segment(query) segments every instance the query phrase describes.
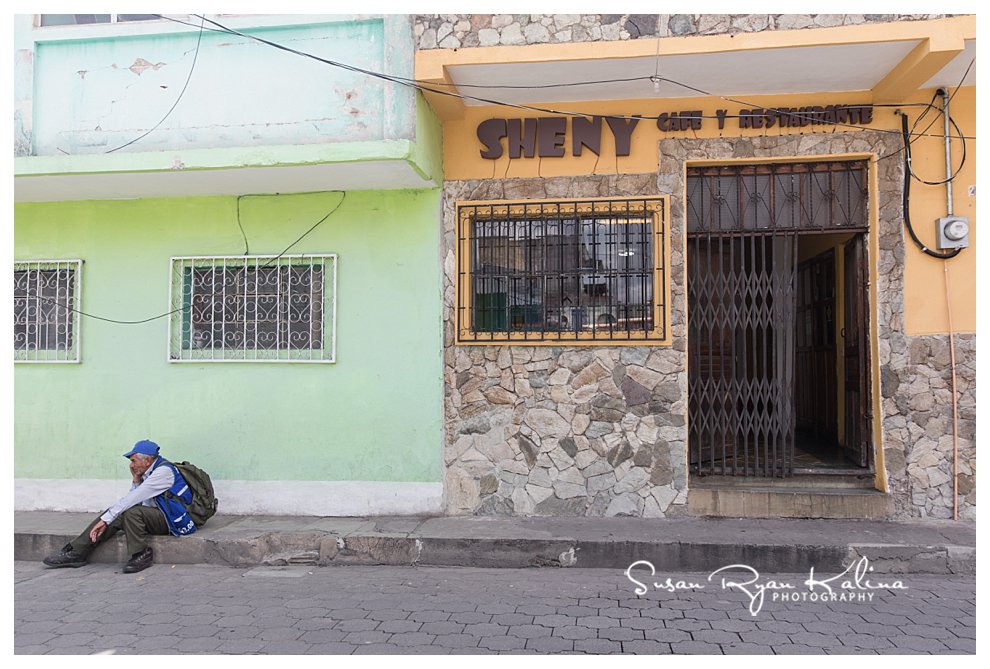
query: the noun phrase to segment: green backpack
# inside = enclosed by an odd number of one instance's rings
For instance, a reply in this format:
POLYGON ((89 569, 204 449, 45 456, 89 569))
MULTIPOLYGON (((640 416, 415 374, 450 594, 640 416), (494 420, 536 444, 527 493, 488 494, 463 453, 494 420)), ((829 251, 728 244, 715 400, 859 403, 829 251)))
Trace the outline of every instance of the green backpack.
POLYGON ((186 461, 172 463, 183 477, 192 492, 193 498, 187 509, 197 527, 202 527, 217 511, 218 503, 210 476, 205 471, 186 461))

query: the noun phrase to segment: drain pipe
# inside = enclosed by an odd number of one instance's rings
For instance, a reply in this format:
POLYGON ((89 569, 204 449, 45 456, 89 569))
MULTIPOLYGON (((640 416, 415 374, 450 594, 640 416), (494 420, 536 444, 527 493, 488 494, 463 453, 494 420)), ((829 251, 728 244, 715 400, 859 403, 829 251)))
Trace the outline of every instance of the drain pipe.
MULTIPOLYGON (((948 259, 943 259, 944 279, 945 283, 950 359, 953 424, 953 520, 958 522, 958 412, 956 366, 948 266, 948 259)), ((943 97, 944 136, 946 173, 946 188, 947 216, 953 216, 952 174, 949 105, 950 97, 946 89, 939 89, 938 93, 943 97)))

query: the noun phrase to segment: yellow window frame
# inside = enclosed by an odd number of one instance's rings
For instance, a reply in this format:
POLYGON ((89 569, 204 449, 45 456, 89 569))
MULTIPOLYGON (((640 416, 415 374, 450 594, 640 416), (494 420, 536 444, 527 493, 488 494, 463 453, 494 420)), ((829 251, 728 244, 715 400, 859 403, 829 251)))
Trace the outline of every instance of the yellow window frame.
POLYGON ((569 344, 583 346, 670 346, 672 342, 670 331, 671 278, 670 273, 670 197, 663 195, 568 199, 539 199, 515 201, 496 200, 460 201, 455 203, 456 226, 454 283, 456 299, 455 330, 455 345, 514 345, 559 346, 569 344), (474 240, 471 234, 480 207, 485 209, 485 220, 534 220, 533 210, 549 206, 546 212, 556 218, 569 215, 578 216, 599 214, 602 207, 616 202, 629 204, 622 214, 627 219, 616 224, 639 222, 649 218, 651 225, 653 279, 652 304, 653 328, 634 339, 627 336, 630 330, 616 330, 611 337, 607 330, 587 332, 555 330, 497 332, 498 336, 487 337, 473 330, 472 249, 474 240))

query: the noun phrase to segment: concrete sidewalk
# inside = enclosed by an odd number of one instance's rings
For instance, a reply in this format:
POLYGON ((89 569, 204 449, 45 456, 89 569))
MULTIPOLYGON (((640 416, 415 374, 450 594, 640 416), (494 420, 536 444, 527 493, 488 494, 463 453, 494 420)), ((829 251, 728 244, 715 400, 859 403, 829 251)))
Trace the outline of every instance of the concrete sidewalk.
MULTIPOLYGON (((186 538, 154 537, 155 563, 168 564, 208 564, 232 566, 307 564, 314 565, 408 565, 495 567, 539 567, 625 568, 637 560, 649 560, 658 570, 704 572, 737 562, 766 573, 803 573, 812 568, 836 573, 858 557, 867 556, 875 573, 976 573, 976 523, 943 521, 893 522, 829 520, 688 518, 668 519, 608 518, 399 517, 341 518, 217 515, 205 528, 186 538)), ((93 514, 50 512, 15 512, 15 560, 39 560, 61 547, 90 523, 93 514)), ((127 557, 122 536, 100 547, 91 558, 95 562, 125 562, 127 557)))

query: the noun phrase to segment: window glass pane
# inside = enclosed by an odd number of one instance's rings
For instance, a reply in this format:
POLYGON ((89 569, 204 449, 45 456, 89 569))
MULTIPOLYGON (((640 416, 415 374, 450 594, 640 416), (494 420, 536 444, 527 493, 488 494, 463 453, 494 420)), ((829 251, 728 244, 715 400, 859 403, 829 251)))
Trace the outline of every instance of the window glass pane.
POLYGON ((83 24, 110 23, 111 19, 111 14, 77 14, 73 15, 53 14, 41 14, 41 26, 79 25, 83 24))

